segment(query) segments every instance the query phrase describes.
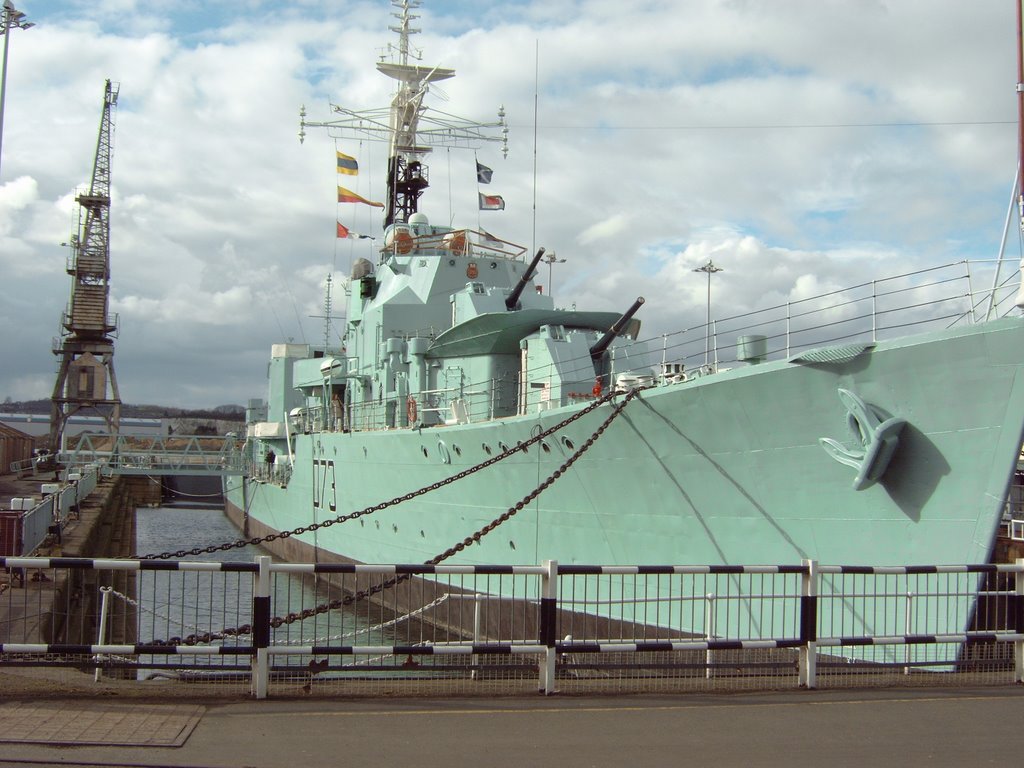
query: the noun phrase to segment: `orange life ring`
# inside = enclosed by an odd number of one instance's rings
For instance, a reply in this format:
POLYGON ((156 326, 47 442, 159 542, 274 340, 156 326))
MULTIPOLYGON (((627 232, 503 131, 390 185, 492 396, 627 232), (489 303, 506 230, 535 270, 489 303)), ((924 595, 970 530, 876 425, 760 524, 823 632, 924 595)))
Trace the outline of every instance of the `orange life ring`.
POLYGON ((594 397, 601 397, 602 392, 602 388, 601 379, 598 377, 592 390, 594 397))
POLYGON ((411 425, 416 422, 417 414, 417 404, 415 398, 410 395, 407 399, 407 414, 408 424, 411 425))
POLYGON ((466 239, 464 231, 460 231, 453 234, 448 241, 448 247, 451 253, 458 255, 464 254, 466 249, 466 239))
POLYGON ((408 232, 400 231, 395 234, 393 242, 396 251, 401 254, 408 254, 413 248, 413 238, 408 232))

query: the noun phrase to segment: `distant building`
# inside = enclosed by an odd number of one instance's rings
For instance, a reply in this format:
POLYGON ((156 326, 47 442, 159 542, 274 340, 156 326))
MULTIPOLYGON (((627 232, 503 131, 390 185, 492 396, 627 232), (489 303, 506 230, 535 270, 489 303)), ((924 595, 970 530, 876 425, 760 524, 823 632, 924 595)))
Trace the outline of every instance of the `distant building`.
MULTIPOLYGON (((32 414, 0 413, 0 424, 6 425, 36 438, 48 437, 50 428, 50 418, 48 414, 32 414)), ((121 417, 120 422, 120 434, 131 436, 151 436, 156 437, 165 436, 170 433, 170 420, 155 418, 129 418, 121 417)), ((102 416, 74 415, 67 420, 64 433, 66 440, 86 432, 103 433, 107 431, 106 422, 102 416)))
POLYGON ((31 458, 33 454, 34 440, 32 436, 20 430, 0 422, 0 474, 7 474, 12 463, 25 461, 31 458))

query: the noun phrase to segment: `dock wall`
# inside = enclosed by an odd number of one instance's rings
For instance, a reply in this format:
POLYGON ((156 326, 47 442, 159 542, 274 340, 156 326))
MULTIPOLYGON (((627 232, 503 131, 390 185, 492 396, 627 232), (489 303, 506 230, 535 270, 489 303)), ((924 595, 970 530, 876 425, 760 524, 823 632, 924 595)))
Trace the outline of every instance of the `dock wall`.
MULTIPOLYGON (((40 555, 53 557, 114 558, 128 557, 134 554, 135 528, 135 511, 137 507, 161 503, 160 481, 142 477, 103 478, 91 495, 81 502, 78 518, 69 521, 58 540, 53 540, 41 549, 40 555)), ((111 572, 70 570, 57 572, 49 589, 52 609, 41 617, 38 633, 42 642, 96 643, 100 614, 99 587, 108 586, 128 596, 135 593, 136 573, 121 571, 111 572)), ((122 643, 135 642, 136 622, 134 612, 119 601, 119 608, 108 615, 108 641, 122 643)))

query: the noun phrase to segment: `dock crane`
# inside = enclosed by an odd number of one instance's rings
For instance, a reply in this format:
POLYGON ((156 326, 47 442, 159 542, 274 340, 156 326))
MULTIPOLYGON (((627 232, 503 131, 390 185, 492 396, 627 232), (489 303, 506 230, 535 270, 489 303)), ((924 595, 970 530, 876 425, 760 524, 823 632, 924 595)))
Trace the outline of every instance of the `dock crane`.
POLYGON ((53 352, 59 359, 59 367, 51 399, 49 446, 53 454, 61 452, 64 429, 71 416, 83 410, 99 413, 104 419, 108 433, 115 436, 119 431, 121 404, 113 365, 114 339, 117 334, 117 317, 108 315, 110 270, 110 188, 114 119, 119 87, 108 79, 105 84, 102 114, 89 192, 78 195, 80 230, 70 239, 72 252, 66 270, 72 278, 70 302, 61 319, 61 338, 54 340, 53 352))

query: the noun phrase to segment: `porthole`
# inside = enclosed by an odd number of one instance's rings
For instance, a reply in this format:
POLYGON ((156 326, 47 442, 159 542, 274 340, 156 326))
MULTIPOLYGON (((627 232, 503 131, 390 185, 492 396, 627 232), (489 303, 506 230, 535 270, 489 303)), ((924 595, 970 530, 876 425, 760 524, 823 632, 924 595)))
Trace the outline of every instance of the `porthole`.
POLYGON ((449 259, 448 263, 450 267, 451 266, 455 266, 456 262, 455 259, 449 259))
POLYGON ((380 528, 380 524, 379 519, 378 521, 374 521, 375 523, 376 529, 379 530, 380 528))
POLYGON ((421 446, 421 450, 425 459, 429 457, 429 453, 428 449, 424 446, 421 446))
POLYGON ((484 443, 483 443, 481 447, 485 454, 489 456, 492 454, 492 450, 488 444, 484 443))
POLYGON ((575 447, 574 442, 568 437, 564 435, 561 439, 562 444, 568 451, 574 451, 575 447))
POLYGON ((398 528, 397 524, 392 524, 393 531, 394 533, 398 533, 398 528))
POLYGON ((497 262, 492 261, 490 264, 490 267, 493 271, 493 269, 497 269, 497 265, 498 266, 497 262))
POLYGON ((509 543, 510 548, 513 550, 517 549, 516 548, 515 542, 510 540, 509 543))
POLYGON ((499 450, 503 453, 508 452, 509 450, 508 446, 503 442, 499 442, 498 444, 499 450))
POLYGON ((424 530, 421 529, 420 532, 420 536, 423 538, 425 538, 425 534, 424 530))
POLYGON ((461 449, 457 444, 453 444, 452 449, 455 453, 457 456, 461 456, 461 449))
POLYGON ((541 441, 540 445, 542 450, 546 453, 550 453, 551 449, 550 445, 545 441, 541 441))

